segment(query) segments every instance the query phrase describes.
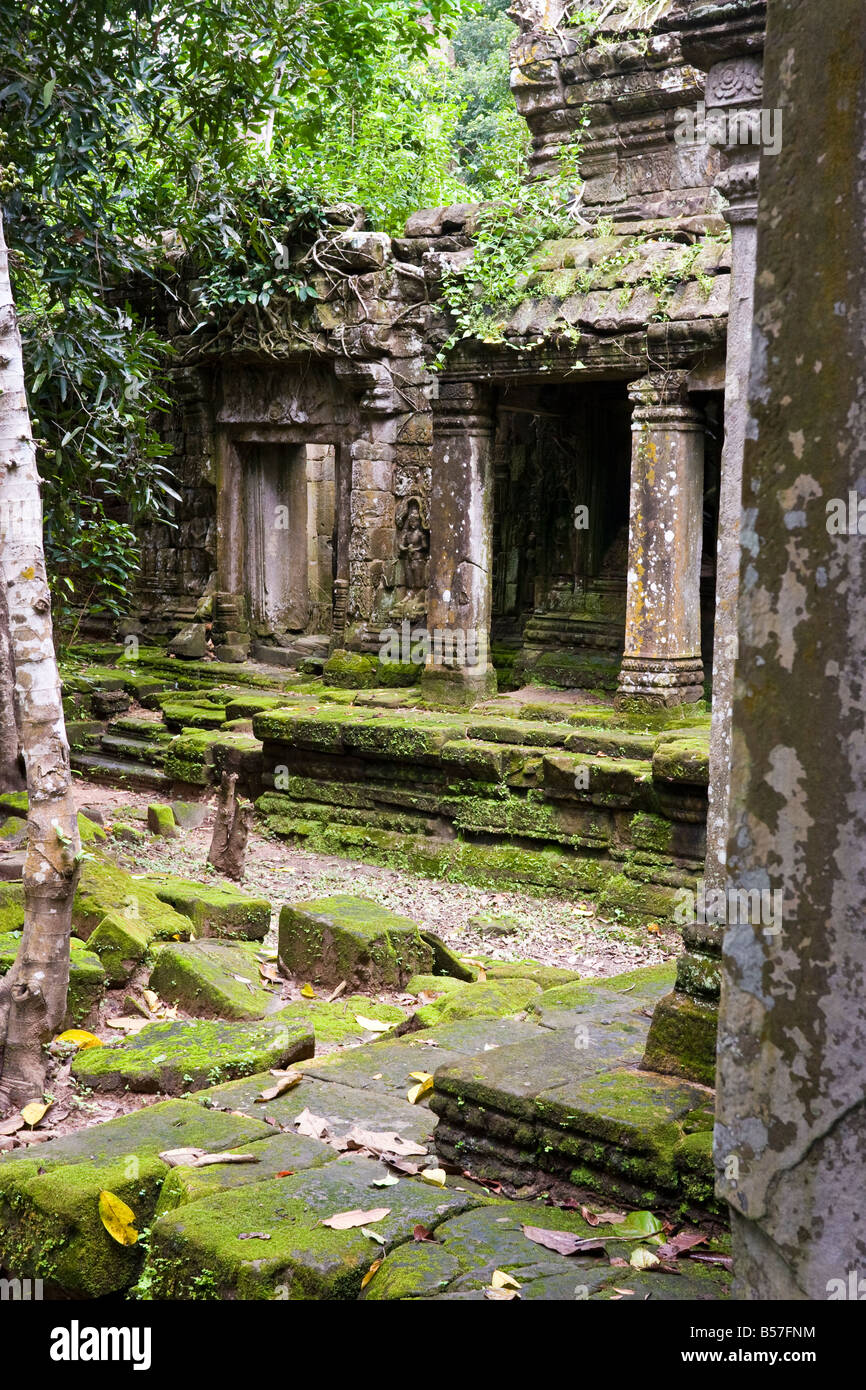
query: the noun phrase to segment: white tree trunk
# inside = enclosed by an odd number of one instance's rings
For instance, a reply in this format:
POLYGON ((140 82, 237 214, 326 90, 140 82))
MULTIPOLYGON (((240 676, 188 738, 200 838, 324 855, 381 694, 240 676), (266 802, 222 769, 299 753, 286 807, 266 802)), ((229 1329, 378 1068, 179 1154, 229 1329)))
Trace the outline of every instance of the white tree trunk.
POLYGON ((16 717, 26 769, 29 804, 29 842, 24 874, 26 921, 16 963, 0 984, 0 1114, 8 1103, 19 1105, 40 1097, 46 1076, 43 1046, 60 1028, 66 1011, 72 903, 77 879, 80 848, 59 679, 53 641, 50 601, 43 550, 40 486, 25 390, 20 336, 10 282, 7 249, 0 215, 0 580, 5 587, 15 678, 16 717))

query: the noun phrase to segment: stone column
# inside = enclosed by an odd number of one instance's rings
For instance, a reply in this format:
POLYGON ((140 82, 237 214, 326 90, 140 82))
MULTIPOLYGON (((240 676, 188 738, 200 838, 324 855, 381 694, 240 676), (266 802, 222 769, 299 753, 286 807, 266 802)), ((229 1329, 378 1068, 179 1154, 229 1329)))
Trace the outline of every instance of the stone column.
MULTIPOLYGON (((708 71, 705 94, 707 133, 721 148, 721 170, 715 186, 727 203, 725 215, 732 228, 732 276, 727 342, 724 443, 720 486, 710 748, 710 771, 704 901, 712 904, 725 887, 734 667, 736 656, 742 498, 742 468, 748 409, 747 403, 754 292, 765 4, 763 0, 746 0, 734 22, 727 5, 704 6, 684 21, 683 53, 686 60, 708 71)), ((678 962, 676 990, 656 1005, 643 1064, 711 1084, 714 1076, 724 914, 716 921, 710 911, 706 920, 683 926, 684 950, 678 962)))
POLYGON ((700 572, 702 540, 704 441, 703 414, 689 404, 684 371, 650 376, 632 384, 629 394, 634 404, 628 583, 625 646, 616 701, 619 708, 669 707, 700 700, 704 692, 700 634, 700 572))
POLYGON ((838 0, 832 14, 808 0, 780 0, 769 7, 764 104, 785 114, 782 151, 761 161, 754 333, 743 477, 742 547, 727 867, 729 894, 738 893, 739 907, 725 934, 720 1016, 716 1150, 719 1191, 733 1207, 735 1294, 744 1299, 862 1299, 866 1291, 866 1232, 862 1209, 866 1147, 866 742, 866 542, 848 498, 866 499, 866 296, 866 14, 858 0, 838 0), (781 921, 759 923, 742 899, 758 891, 784 895, 781 921))
POLYGON ((472 382, 443 381, 434 408, 434 421, 430 533, 431 559, 428 604, 429 653, 421 685, 426 697, 453 706, 468 706, 496 692, 496 678, 489 655, 492 570, 492 513, 493 507, 492 422, 488 389, 472 382))
POLYGON ((757 207, 763 89, 764 3, 752 1, 741 9, 736 25, 722 6, 707 6, 688 23, 683 39, 684 57, 708 71, 705 96, 708 138, 721 149, 721 171, 715 186, 727 203, 725 215, 732 228, 732 276, 727 342, 724 444, 720 485, 713 671, 713 699, 705 881, 709 892, 724 884, 731 746, 731 715, 737 636, 737 607, 742 499, 742 463, 745 438, 755 270, 757 207))

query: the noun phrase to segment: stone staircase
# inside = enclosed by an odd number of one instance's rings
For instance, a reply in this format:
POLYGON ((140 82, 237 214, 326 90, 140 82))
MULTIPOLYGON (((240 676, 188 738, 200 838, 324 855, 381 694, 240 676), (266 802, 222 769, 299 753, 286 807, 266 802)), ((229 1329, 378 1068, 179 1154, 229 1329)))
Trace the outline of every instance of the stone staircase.
POLYGON ((170 791, 172 781, 163 770, 166 747, 173 736, 162 723, 141 717, 123 716, 110 722, 103 731, 87 735, 84 746, 72 751, 71 760, 72 769, 89 780, 140 787, 156 791, 170 791))

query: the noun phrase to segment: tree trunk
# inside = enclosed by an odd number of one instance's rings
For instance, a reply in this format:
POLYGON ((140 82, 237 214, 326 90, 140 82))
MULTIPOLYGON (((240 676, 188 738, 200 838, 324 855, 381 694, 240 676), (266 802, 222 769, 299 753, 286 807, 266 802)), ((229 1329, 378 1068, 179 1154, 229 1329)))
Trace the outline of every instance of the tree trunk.
POLYGON ((0 582, 4 584, 14 673, 19 742, 24 756, 29 803, 28 822, 29 843, 24 872, 26 915, 23 936, 15 964, 0 984, 0 1114, 7 1105, 19 1106, 41 1096, 45 1078, 44 1046, 61 1027, 66 1010, 72 906, 79 865, 80 847, 59 678, 53 642, 50 599, 44 561, 40 488, 25 389, 20 337, 10 283, 7 249, 0 215, 0 582))
POLYGON ((242 805, 237 797, 236 786, 238 774, 222 772, 213 835, 207 861, 219 871, 237 881, 243 880, 246 845, 254 814, 252 805, 242 805))
MULTIPOLYGON (((5 585, 0 585, 0 792, 21 791, 26 785, 23 763, 20 755, 18 729, 15 713, 15 668, 11 642, 5 585)), ((5 529, 0 522, 0 545, 3 541, 5 529)))

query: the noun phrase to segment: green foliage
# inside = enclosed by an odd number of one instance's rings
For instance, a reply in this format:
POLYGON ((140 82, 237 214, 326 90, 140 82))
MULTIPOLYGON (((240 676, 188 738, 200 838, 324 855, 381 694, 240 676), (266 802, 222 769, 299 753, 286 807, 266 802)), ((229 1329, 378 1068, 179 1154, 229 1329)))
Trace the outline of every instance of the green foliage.
MULTIPOLYGON (((387 54, 395 71, 423 60, 437 33, 450 30, 464 0, 347 0, 331 3, 290 0, 141 0, 132 8, 121 0, 23 0, 0 8, 0 192, 23 335, 26 374, 44 480, 49 559, 55 591, 114 611, 129 594, 137 559, 130 524, 144 517, 169 520, 175 500, 156 427, 165 399, 165 356, 146 314, 148 280, 171 281, 177 256, 187 251, 211 278, 203 288, 205 307, 220 310, 266 302, 273 289, 273 231, 284 231, 287 217, 314 218, 315 190, 285 193, 270 147, 314 128, 340 107, 370 100, 387 54)), ((281 286, 300 300, 309 293, 301 280, 281 286)))
POLYGON ((504 329, 511 314, 524 296, 532 256, 545 240, 574 234, 576 201, 582 184, 579 173, 580 140, 576 138, 563 145, 556 172, 544 178, 530 180, 524 165, 496 170, 498 182, 491 187, 492 200, 480 208, 472 258, 465 269, 446 271, 443 283, 445 297, 454 319, 454 330, 442 349, 436 364, 441 366, 447 353, 461 339, 476 339, 489 344, 505 342, 504 329))

